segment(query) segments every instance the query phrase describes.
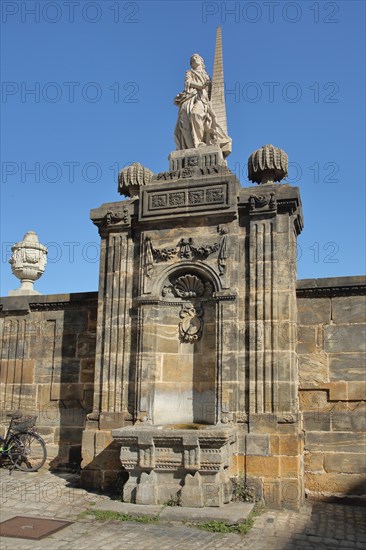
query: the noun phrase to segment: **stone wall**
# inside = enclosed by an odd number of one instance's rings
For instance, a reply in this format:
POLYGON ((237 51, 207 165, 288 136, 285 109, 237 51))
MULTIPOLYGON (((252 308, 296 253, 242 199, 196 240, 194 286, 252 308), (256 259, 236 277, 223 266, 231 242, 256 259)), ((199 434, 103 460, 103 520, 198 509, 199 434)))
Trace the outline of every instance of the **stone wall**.
POLYGON ((366 300, 365 277, 345 277, 329 279, 303 280, 298 282, 298 343, 300 383, 299 396, 305 434, 304 451, 305 492, 310 496, 319 498, 350 497, 355 498, 365 497, 366 447, 366 360, 366 300))
POLYGON ((52 468, 62 464, 81 463, 81 441, 86 415, 92 408, 94 376, 97 293, 82 293, 69 295, 25 296, 2 298, 0 302, 0 395, 1 409, 0 428, 3 433, 7 424, 6 413, 19 410, 25 414, 38 415, 37 428, 46 441, 48 456, 52 468))
MULTIPOLYGON (((238 454, 234 457, 233 474, 243 472, 257 494, 264 495, 269 505, 297 498, 297 481, 304 471, 304 489, 308 496, 319 498, 350 497, 359 498, 366 493, 365 485, 366 378, 365 373, 366 288, 364 276, 328 279, 300 280, 297 284, 298 328, 292 332, 298 342, 299 364, 299 402, 304 436, 299 438, 285 417, 279 424, 270 413, 238 425, 238 454)), ((3 432, 7 422, 4 412, 21 409, 25 414, 38 414, 37 427, 46 440, 51 466, 80 462, 81 442, 87 414, 92 410, 96 340, 97 293, 1 298, 0 303, 0 374, 1 428, 3 432)), ((84 433, 83 459, 88 463, 89 450, 93 449, 104 468, 120 470, 119 453, 109 429, 121 426, 120 414, 113 413, 114 424, 101 418, 99 432, 87 429, 84 433)))

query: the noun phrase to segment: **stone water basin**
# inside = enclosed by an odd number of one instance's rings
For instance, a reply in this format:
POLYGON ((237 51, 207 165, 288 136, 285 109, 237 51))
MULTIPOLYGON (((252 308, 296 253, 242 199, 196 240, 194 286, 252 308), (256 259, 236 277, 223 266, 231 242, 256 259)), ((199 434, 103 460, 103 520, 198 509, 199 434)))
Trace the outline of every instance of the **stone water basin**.
POLYGON ((198 424, 194 423, 188 424, 183 423, 181 424, 170 424, 158 426, 156 426, 157 429, 168 430, 203 430, 212 428, 216 427, 213 425, 203 424, 198 424))

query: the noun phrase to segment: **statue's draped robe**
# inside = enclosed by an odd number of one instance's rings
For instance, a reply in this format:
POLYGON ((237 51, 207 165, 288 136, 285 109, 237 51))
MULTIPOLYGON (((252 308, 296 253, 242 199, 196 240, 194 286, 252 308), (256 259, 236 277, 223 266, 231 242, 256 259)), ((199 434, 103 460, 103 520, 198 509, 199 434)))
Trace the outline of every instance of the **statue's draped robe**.
POLYGON ((184 91, 176 96, 174 101, 179 107, 178 118, 174 134, 177 150, 195 148, 201 145, 208 145, 219 144, 225 156, 231 152, 231 140, 217 121, 216 115, 213 111, 209 97, 209 86, 201 90, 197 90, 193 85, 203 86, 209 79, 207 72, 202 68, 197 69, 191 69, 186 72, 184 91))

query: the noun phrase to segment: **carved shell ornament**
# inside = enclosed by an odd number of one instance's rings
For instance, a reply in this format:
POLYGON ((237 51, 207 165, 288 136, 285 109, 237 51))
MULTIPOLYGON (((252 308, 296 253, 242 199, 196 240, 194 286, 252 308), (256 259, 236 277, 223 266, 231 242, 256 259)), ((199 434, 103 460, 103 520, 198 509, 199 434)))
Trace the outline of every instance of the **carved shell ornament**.
POLYGON ((178 296, 183 298, 198 297, 202 296, 205 291, 205 287, 201 280, 195 275, 188 274, 178 278, 175 283, 174 288, 178 296))

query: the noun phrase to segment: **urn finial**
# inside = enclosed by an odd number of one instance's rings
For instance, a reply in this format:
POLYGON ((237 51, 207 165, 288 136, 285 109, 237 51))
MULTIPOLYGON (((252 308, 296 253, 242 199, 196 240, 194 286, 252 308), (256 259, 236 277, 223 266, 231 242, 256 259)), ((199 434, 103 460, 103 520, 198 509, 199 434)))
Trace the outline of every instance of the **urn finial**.
POLYGON ((118 190, 120 194, 131 197, 138 195, 140 187, 147 184, 152 180, 153 172, 147 168, 136 162, 124 168, 119 172, 118 183, 118 190))
POLYGON ((21 284, 20 288, 9 292, 9 296, 18 295, 32 295, 40 293, 33 288, 34 282, 41 277, 45 270, 46 262, 46 256, 48 252, 47 248, 39 242, 37 234, 33 231, 28 231, 24 236, 23 240, 13 245, 12 250, 13 254, 9 261, 12 268, 12 272, 17 278, 21 280, 21 284))
POLYGON ((254 183, 263 184, 270 184, 276 181, 280 181, 288 175, 288 157, 285 151, 270 144, 268 144, 253 152, 248 160, 248 179, 254 183))

